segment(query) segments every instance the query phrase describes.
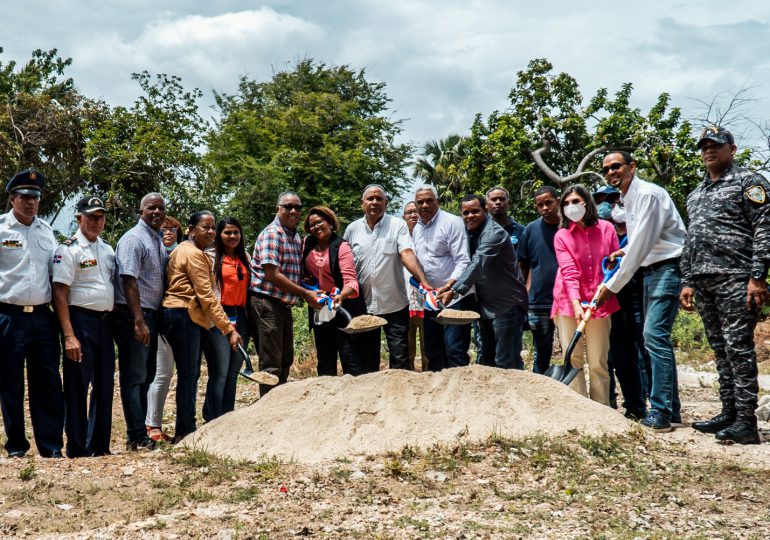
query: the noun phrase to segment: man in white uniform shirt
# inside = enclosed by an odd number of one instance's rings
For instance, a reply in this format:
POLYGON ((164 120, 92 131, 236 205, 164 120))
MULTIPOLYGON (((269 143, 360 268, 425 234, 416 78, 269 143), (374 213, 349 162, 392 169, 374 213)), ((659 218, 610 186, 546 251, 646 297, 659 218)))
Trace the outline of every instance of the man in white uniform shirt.
POLYGON ((76 218, 79 228, 73 237, 65 241, 57 248, 53 263, 53 290, 54 304, 64 338, 63 376, 66 411, 67 456, 71 458, 108 455, 110 445, 115 357, 110 317, 114 304, 114 283, 115 253, 111 246, 98 237, 104 229, 106 209, 101 198, 88 196, 78 201, 76 218), (90 405, 88 399, 89 384, 91 388, 90 405))
MULTIPOLYGON (((367 312, 385 319, 389 322, 384 328, 389 352, 389 368, 394 369, 410 369, 408 353, 409 300, 406 293, 404 267, 420 281, 427 282, 413 249, 412 240, 406 222, 397 217, 386 215, 387 198, 383 187, 372 183, 365 188, 362 197, 364 216, 350 224, 345 231, 344 238, 350 245, 353 252, 358 280, 367 305, 367 312)), ((357 338, 363 341, 361 349, 367 354, 362 360, 364 373, 378 371, 380 362, 380 329, 360 334, 357 338)))
MULTIPOLYGON (((442 290, 448 290, 463 273, 470 261, 467 237, 462 219, 440 209, 436 189, 432 186, 427 185, 418 187, 415 196, 415 200, 420 218, 415 227, 413 233, 416 254, 430 283, 442 290)), ((424 318, 424 328, 427 354, 430 359, 429 370, 439 371, 449 367, 467 366, 469 362, 468 350, 471 338, 471 325, 443 326, 435 322, 436 312, 426 310, 424 318)), ((475 290, 471 289, 468 294, 457 299, 451 306, 456 309, 463 310, 473 309, 475 302, 475 290)))
POLYGON ((686 235, 684 224, 671 198, 663 188, 635 176, 636 164, 632 156, 625 152, 613 152, 604 157, 602 170, 607 182, 621 191, 626 217, 628 245, 616 254, 624 256, 620 267, 599 297, 599 304, 611 294, 620 291, 640 267, 643 271, 643 297, 645 316, 644 335, 645 347, 650 355, 652 374, 650 393, 650 413, 640 423, 656 431, 670 431, 673 423, 681 423, 681 418, 675 357, 670 334, 679 308, 680 277, 679 262, 686 235))
POLYGON ((64 403, 61 378, 59 372, 59 343, 56 319, 48 304, 51 300, 50 269, 56 244, 50 225, 36 215, 44 185, 44 174, 33 170, 25 170, 14 176, 6 186, 12 211, 0 216, 0 352, 0 403, 6 437, 5 447, 10 457, 23 457, 30 446, 25 434, 24 407, 24 384, 25 362, 28 382, 30 415, 37 449, 42 457, 62 458, 64 403))

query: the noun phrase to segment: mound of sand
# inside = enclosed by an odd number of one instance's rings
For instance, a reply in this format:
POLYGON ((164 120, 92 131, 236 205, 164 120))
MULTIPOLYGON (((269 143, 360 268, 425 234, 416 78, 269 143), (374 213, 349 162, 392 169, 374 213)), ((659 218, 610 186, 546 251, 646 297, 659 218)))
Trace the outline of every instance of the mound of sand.
POLYGON ((183 446, 201 448, 223 457, 257 460, 266 455, 308 463, 328 461, 338 457, 398 450, 406 445, 424 449, 434 444, 481 440, 493 434, 514 438, 526 437, 538 433, 557 435, 575 431, 586 434, 624 433, 633 425, 617 412, 580 396, 566 386, 543 376, 527 372, 475 366, 445 370, 439 373, 418 373, 400 370, 388 370, 355 378, 350 376, 312 378, 279 386, 254 404, 227 414, 205 425, 182 441, 183 446))

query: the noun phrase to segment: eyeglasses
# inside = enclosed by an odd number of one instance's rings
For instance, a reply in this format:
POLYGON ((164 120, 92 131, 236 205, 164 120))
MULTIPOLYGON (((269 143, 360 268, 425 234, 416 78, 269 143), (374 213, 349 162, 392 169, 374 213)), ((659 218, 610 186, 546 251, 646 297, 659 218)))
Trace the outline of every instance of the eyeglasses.
POLYGON ((601 171, 605 177, 610 171, 617 171, 627 164, 625 163, 613 163, 612 165, 603 167, 602 167, 601 171))
POLYGON ((240 264, 236 264, 236 273, 238 281, 242 281, 244 279, 244 275, 242 267, 240 264))
POLYGON ((287 211, 293 211, 291 210, 301 211, 303 207, 302 206, 301 204, 281 204, 280 207, 287 211))
POLYGON ((173 227, 169 228, 161 228, 160 230, 162 234, 176 234, 178 230, 178 228, 176 227, 173 227))
POLYGON ((313 223, 309 223, 308 226, 309 229, 312 230, 320 228, 327 222, 323 220, 321 220, 313 223))

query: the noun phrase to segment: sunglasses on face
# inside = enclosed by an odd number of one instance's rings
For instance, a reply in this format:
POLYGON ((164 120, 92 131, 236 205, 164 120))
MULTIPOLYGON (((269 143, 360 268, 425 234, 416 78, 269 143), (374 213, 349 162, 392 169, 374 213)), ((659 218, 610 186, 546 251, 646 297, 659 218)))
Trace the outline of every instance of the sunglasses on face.
POLYGON ((238 281, 242 281, 244 278, 244 273, 241 264, 236 264, 236 273, 238 281))
POLYGON ((302 206, 301 204, 281 204, 280 207, 287 211, 293 211, 291 210, 301 211, 303 207, 302 206))
POLYGON ((601 171, 605 176, 611 171, 617 171, 627 164, 624 163, 615 163, 609 166, 602 167, 601 171))

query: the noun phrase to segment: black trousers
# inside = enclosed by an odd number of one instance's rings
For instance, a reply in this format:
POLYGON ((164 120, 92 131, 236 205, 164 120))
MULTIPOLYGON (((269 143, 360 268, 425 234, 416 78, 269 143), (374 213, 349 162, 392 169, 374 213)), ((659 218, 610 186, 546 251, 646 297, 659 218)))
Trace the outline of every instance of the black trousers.
MULTIPOLYGON (((408 353, 408 339, 409 317, 408 305, 402 309, 388 314, 377 314, 389 322, 384 328, 389 354, 389 369, 410 369, 408 353)), ((378 372, 380 364, 380 343, 381 335, 380 328, 369 332, 361 333, 358 337, 361 347, 363 373, 378 372)))
MULTIPOLYGON (((339 330, 347 325, 347 319, 338 313, 332 320, 322 324, 311 323, 318 358, 317 371, 319 376, 337 376, 337 360, 339 355, 343 373, 355 376, 365 373, 363 367, 364 345, 367 344, 366 339, 360 339, 361 334, 348 334, 339 330)), ((313 311, 312 307, 309 311, 309 317, 313 317, 313 311)))
POLYGON ((37 306, 32 313, 24 313, 21 306, 2 304, 0 309, 0 403, 7 440, 4 448, 9 452, 20 451, 25 452, 31 447, 25 435, 24 411, 24 373, 26 361, 30 413, 36 446, 41 456, 48 457, 54 452, 61 452, 63 445, 64 410, 64 399, 59 367, 60 350, 58 324, 52 311, 46 306, 37 306))
POLYGON ((65 422, 65 431, 67 435, 67 456, 71 458, 75 457, 108 455, 110 446, 115 360, 111 321, 107 314, 71 306, 69 311, 74 333, 81 345, 82 359, 79 363, 68 359, 65 354, 63 358, 63 378, 66 409, 65 422), (89 385, 91 389, 90 396, 90 404, 88 401, 89 385))

